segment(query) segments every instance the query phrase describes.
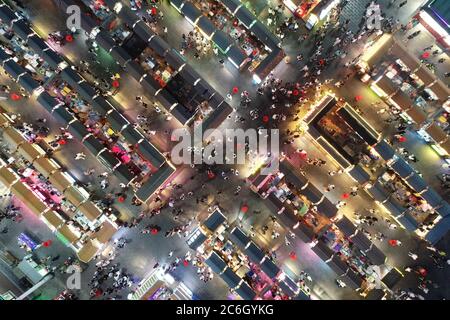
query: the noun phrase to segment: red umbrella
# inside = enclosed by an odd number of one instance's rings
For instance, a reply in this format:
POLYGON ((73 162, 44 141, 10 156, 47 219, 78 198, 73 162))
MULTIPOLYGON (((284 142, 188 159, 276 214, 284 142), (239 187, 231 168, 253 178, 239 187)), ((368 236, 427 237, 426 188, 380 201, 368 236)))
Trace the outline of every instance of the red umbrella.
POLYGON ((156 15, 157 13, 157 9, 154 7, 151 8, 151 13, 152 15, 156 15))
POLYGON ((428 51, 426 53, 425 51, 422 55, 422 58, 426 59, 429 58, 430 54, 428 51))
POLYGON ((299 90, 295 89, 293 91, 293 95, 296 96, 298 96, 299 92, 299 90))
POLYGON ((297 259, 297 255, 296 254, 293 250, 289 255, 292 260, 296 260, 297 259))
POLYGON ((212 171, 208 170, 207 175, 208 173, 208 178, 211 179, 212 179, 216 176, 215 175, 212 171))
POLYGON ((418 269, 419 274, 423 277, 425 277, 427 274, 427 270, 425 268, 421 267, 418 269))
POLYGON ((61 145, 65 145, 66 144, 66 140, 62 139, 60 139, 59 141, 58 139, 58 144, 61 145))
POLYGON ((398 244, 397 240, 392 239, 388 241, 389 245, 393 246, 394 247, 398 245, 398 244))
POLYGON ((125 197, 121 196, 118 198, 119 203, 120 202, 123 203, 125 201, 125 197))
POLYGON ((348 193, 344 193, 343 195, 342 193, 342 198, 344 199, 348 199, 350 195, 348 193))
POLYGON ((120 85, 119 81, 117 80, 113 80, 112 85, 114 88, 118 88, 120 85))
POLYGON ((44 241, 43 244, 44 247, 49 247, 52 243, 52 241, 50 240, 46 240, 48 241, 44 241))
POLYGON ((237 88, 236 86, 232 88, 232 92, 235 94, 239 92, 238 86, 237 88))
POLYGON ((151 234, 154 235, 155 235, 159 232, 158 231, 156 228, 152 228, 151 230, 151 234))
POLYGON ((183 264, 186 268, 189 264, 190 263, 186 260, 185 261, 184 259, 183 264))
POLYGON ((10 96, 13 101, 17 101, 21 99, 21 96, 15 93, 11 93, 11 94, 10 96))
POLYGON ((355 101, 358 102, 362 100, 364 98, 360 95, 358 95, 355 97, 355 101))
POLYGON ((320 59, 319 62, 320 65, 324 65, 325 64, 325 60, 324 59, 320 59))
POLYGON ((73 40, 73 36, 69 34, 68 33, 65 37, 66 41, 68 42, 72 42, 73 40))
POLYGON ((247 213, 249 208, 247 204, 244 204, 241 208, 241 212, 246 213, 247 213))
POLYGON ((265 115, 262 117, 262 121, 264 122, 268 122, 269 120, 269 116, 265 115))
POLYGON ((398 136, 398 141, 401 142, 406 142, 407 139, 405 138, 407 137, 401 136, 399 138, 398 136))

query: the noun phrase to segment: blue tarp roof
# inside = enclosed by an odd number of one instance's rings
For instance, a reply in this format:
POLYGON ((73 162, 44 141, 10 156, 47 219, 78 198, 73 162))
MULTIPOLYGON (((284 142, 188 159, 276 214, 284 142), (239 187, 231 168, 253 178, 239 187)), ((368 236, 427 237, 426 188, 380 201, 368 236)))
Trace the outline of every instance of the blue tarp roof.
POLYGON ((375 151, 386 161, 392 159, 395 153, 395 151, 384 139, 374 146, 375 151))
POLYGON ((45 91, 43 91, 39 96, 37 99, 37 100, 47 111, 51 113, 54 107, 55 107, 61 103, 59 102, 47 92, 45 91))
POLYGON ((315 204, 321 200, 323 196, 323 193, 317 188, 312 184, 310 182, 306 187, 306 188, 300 191, 311 203, 315 204))
POLYGON ((260 248, 252 241, 244 251, 244 252, 249 258, 252 262, 256 263, 260 263, 263 258, 264 258, 264 254, 260 248))
POLYGON ((323 200, 317 207, 319 213, 331 219, 332 218, 337 215, 338 210, 336 206, 327 198, 324 198, 323 200))
POLYGON ((89 133, 84 125, 78 120, 76 120, 71 123, 68 128, 70 132, 75 138, 76 140, 80 141, 89 134, 89 133))
POLYGON ((357 231, 359 232, 354 236, 351 239, 355 246, 357 246, 360 250, 365 251, 371 248, 372 243, 361 231, 357 231))
POLYGON ((220 1, 223 5, 226 8, 232 13, 234 13, 237 8, 241 5, 241 1, 239 0, 220 0, 220 1))
POLYGON ((376 201, 382 202, 389 198, 389 193, 378 181, 369 189, 366 190, 373 196, 376 201))
POLYGON ((356 227, 347 217, 343 216, 340 220, 336 221, 335 224, 343 234, 347 237, 349 237, 355 233, 357 229, 356 227))
POLYGON ((226 220, 226 218, 220 211, 216 210, 203 222, 203 224, 206 228, 212 232, 215 232, 226 220))
POLYGON ((6 4, 2 3, 0 3, 0 20, 2 20, 2 22, 9 25, 14 20, 18 18, 10 8, 6 4))
POLYGON ((74 119, 76 118, 68 111, 68 109, 62 106, 54 110, 52 114, 55 119, 59 122, 64 125, 68 125, 68 123, 74 119))
POLYGON ((53 69, 57 69, 60 63, 61 63, 64 61, 60 55, 51 49, 44 50, 41 54, 42 59, 53 69))
POLYGON ((280 268, 271 260, 266 256, 266 258, 262 264, 261 265, 261 269, 269 278, 273 279, 277 276, 280 271, 280 268))
POLYGON ((34 36, 29 37, 27 43, 32 50, 39 55, 41 55, 42 51, 48 48, 47 44, 37 35, 32 35, 34 36))
POLYGON ((326 261, 330 259, 333 256, 334 252, 331 248, 329 248, 327 244, 322 241, 324 240, 319 240, 315 246, 311 248, 312 251, 324 261, 326 261))
POLYGON ((112 129, 117 132, 120 133, 125 127, 126 126, 130 124, 128 120, 120 114, 117 110, 113 110, 113 111, 109 113, 106 117, 106 118, 110 124, 112 129))
POLYGON ((422 192, 424 190, 428 187, 428 185, 423 178, 416 173, 413 174, 413 175, 406 180, 411 187, 418 193, 422 192))
POLYGON ((15 33, 23 40, 25 41, 29 35, 33 34, 33 32, 29 27, 25 21, 26 20, 21 19, 16 21, 15 21, 12 28, 14 32, 15 33))
POLYGON ((397 218, 398 222, 402 224, 403 227, 412 232, 416 230, 418 228, 418 224, 416 220, 411 215, 409 212, 405 212, 402 216, 398 217, 397 218))
POLYGON ((232 269, 228 268, 225 271, 225 272, 220 275, 221 277, 227 285, 231 288, 236 288, 241 280, 241 278, 234 273, 232 269))
POLYGON ((32 78, 33 77, 29 74, 27 73, 20 76, 19 80, 19 84, 28 92, 26 93, 32 94, 32 92, 40 86, 38 82, 32 78))
POLYGON ((132 145, 136 145, 140 140, 144 139, 144 136, 137 131, 133 126, 127 126, 121 133, 122 136, 124 137, 128 144, 132 145))
POLYGON ((253 34, 266 46, 272 50, 273 50, 278 47, 281 41, 262 23, 258 20, 250 29, 253 34))
POLYGON ((140 154, 156 168, 159 168, 165 161, 165 160, 164 156, 160 153, 158 149, 151 144, 148 140, 143 140, 138 146, 138 150, 140 154))
POLYGON ((214 34, 212 38, 212 39, 215 44, 221 51, 226 52, 228 48, 232 45, 232 41, 231 40, 223 31, 219 30, 217 30, 214 34))
POLYGON ((246 245, 250 242, 250 238, 240 229, 236 227, 231 231, 230 236, 230 240, 238 246, 241 250, 244 249, 246 245))
POLYGON ((398 158, 396 162, 391 165, 392 168, 400 177, 405 178, 412 174, 414 171, 410 165, 404 160, 402 158, 398 158))
POLYGON ((198 18, 202 15, 201 11, 193 4, 190 2, 186 2, 181 9, 181 13, 187 18, 194 23, 195 23, 198 18))
POLYGON ((228 58, 234 62, 237 66, 237 67, 241 67, 242 64, 246 61, 247 57, 245 53, 237 46, 236 45, 232 45, 226 54, 228 58))
POLYGON ((17 81, 19 76, 22 74, 26 72, 24 68, 19 65, 14 61, 13 60, 9 60, 5 62, 3 66, 4 70, 16 81, 17 81))
POLYGON ((213 251, 208 259, 205 260, 205 262, 212 270, 214 272, 218 274, 219 274, 226 268, 226 264, 222 258, 214 251, 213 251))
POLYGON ((367 256, 373 264, 377 265, 381 265, 385 263, 386 259, 386 258, 385 254, 377 247, 378 246, 372 245, 372 248, 368 251, 366 253, 367 256))
POLYGON ((207 35, 209 37, 211 37, 214 32, 216 31, 216 27, 214 25, 211 21, 211 20, 206 17, 207 16, 202 16, 198 21, 197 25, 203 33, 207 35))
POLYGON ((355 165, 353 169, 349 171, 350 176, 358 182, 359 184, 363 184, 369 181, 370 179, 370 175, 359 165, 355 165))
POLYGON ((170 49, 170 46, 159 36, 157 35, 153 37, 149 43, 149 47, 157 54, 161 56, 164 56, 166 52, 170 49))
POLYGON ((443 217, 449 216, 450 214, 450 205, 446 202, 444 202, 442 206, 436 209, 436 213, 437 212, 443 217))
POLYGON ((422 198, 423 198, 427 201, 430 206, 435 207, 439 206, 443 201, 442 197, 434 190, 434 189, 430 188, 429 189, 421 194, 422 198))
POLYGON ((166 163, 158 169, 159 170, 152 174, 152 176, 142 185, 140 189, 137 190, 136 195, 137 198, 144 202, 146 202, 164 183, 175 171, 168 163, 166 163))
POLYGON ((105 116, 107 112, 113 109, 113 108, 109 102, 104 98, 101 96, 99 96, 94 99, 95 100, 90 101, 90 103, 92 107, 95 111, 96 112, 102 116, 102 117, 105 116))
POLYGON ((239 20, 247 29, 251 27, 252 23, 256 20, 256 18, 245 6, 241 6, 237 12, 236 11, 235 17, 239 19, 239 20))
POLYGON ((256 293, 253 290, 246 282, 242 282, 240 286, 235 290, 238 295, 244 300, 252 300, 256 297, 256 293))
POLYGON ((199 228, 196 228, 187 241, 189 247, 193 250, 198 250, 196 249, 206 241, 207 237, 199 228))
POLYGON ((344 261, 342 261, 340 257, 336 255, 334 255, 332 259, 329 261, 327 263, 332 270, 338 275, 342 275, 346 272, 349 267, 344 261))
POLYGON ((392 216, 397 217, 403 213, 406 209, 405 207, 401 206, 401 205, 398 201, 393 198, 389 198, 384 204, 383 202, 384 207, 390 212, 392 216))
POLYGON ((439 242, 447 233, 450 229, 450 216, 446 216, 437 222, 437 223, 428 233, 424 238, 432 244, 435 244, 439 242))

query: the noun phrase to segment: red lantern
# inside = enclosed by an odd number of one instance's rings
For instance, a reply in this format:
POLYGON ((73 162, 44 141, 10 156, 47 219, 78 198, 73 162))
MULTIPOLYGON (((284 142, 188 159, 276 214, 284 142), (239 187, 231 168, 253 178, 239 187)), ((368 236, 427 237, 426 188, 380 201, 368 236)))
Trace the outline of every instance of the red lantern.
POLYGON ((393 246, 393 247, 397 246, 398 242, 397 244, 397 240, 392 239, 388 241, 389 245, 393 246))
POLYGON ((428 51, 426 53, 425 51, 422 55, 422 58, 425 59, 429 58, 430 54, 428 51))
POLYGON ((73 36, 69 34, 65 36, 65 38, 67 42, 72 42, 73 40, 73 36))
POLYGON ((300 95, 299 94, 299 90, 295 89, 293 91, 293 95, 296 96, 300 95))
POLYGON ((58 144, 61 145, 65 145, 66 144, 66 140, 62 139, 60 139, 59 141, 58 139, 58 144))
POLYGON ((21 99, 21 96, 15 93, 11 93, 11 94, 10 96, 13 101, 17 101, 21 99))
POLYGON ((246 205, 246 204, 241 207, 241 212, 246 213, 247 213, 249 208, 248 205, 246 205))
POLYGON ((264 122, 268 122, 269 120, 269 116, 265 115, 262 117, 262 121, 264 122))
POLYGON ((120 202, 123 203, 125 201, 125 197, 121 196, 118 198, 119 203, 120 202))
POLYGON ((406 142, 407 139, 405 138, 407 137, 401 136, 398 138, 399 142, 406 142))
POLYGON ((158 231, 156 228, 152 228, 151 230, 151 234, 154 235, 155 235, 159 232, 158 231))
POLYGON ((118 80, 114 80, 112 83, 112 85, 114 88, 118 88, 120 85, 120 84, 118 80))
POLYGON ((239 91, 238 87, 233 87, 232 92, 235 94, 239 92, 239 91))
POLYGON ((297 255, 296 254, 293 250, 289 255, 292 260, 296 260, 297 259, 297 255))
POLYGON ((157 11, 155 7, 152 7, 151 10, 151 15, 156 15, 157 13, 157 11))
POLYGON ((355 97, 355 101, 358 102, 362 100, 364 98, 360 95, 358 95, 355 97))
POLYGON ((342 196, 343 199, 348 199, 350 195, 348 193, 344 193, 342 196))

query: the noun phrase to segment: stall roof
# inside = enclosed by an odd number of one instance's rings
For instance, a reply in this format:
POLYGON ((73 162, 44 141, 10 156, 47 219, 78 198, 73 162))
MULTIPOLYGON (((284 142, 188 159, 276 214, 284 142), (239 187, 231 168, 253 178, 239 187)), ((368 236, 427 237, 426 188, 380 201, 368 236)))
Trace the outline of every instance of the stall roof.
POLYGON ((68 187, 72 185, 72 184, 65 176, 61 171, 57 171, 55 172, 49 176, 49 181, 52 185, 54 187, 61 193, 65 191, 68 187))
POLYGON ((432 137, 435 142, 439 144, 442 142, 446 141, 448 138, 448 136, 439 125, 435 122, 433 122, 425 131, 432 137))
POLYGON ((438 221, 434 227, 429 231, 425 237, 425 239, 434 245, 440 241, 448 232, 450 229, 450 216, 446 216, 438 221))
POLYGON ((400 203, 394 198, 390 197, 387 201, 383 203, 383 206, 389 211, 392 216, 397 217, 401 215, 406 209, 407 208, 402 207, 400 203))
POLYGON ((3 62, 6 60, 11 58, 11 55, 7 54, 0 46, 0 65, 3 65, 3 62))
POLYGON ((48 48, 48 45, 43 41, 41 37, 37 35, 33 35, 28 38, 27 43, 29 46, 36 54, 41 55, 42 51, 48 48))
POLYGON ((377 247, 378 246, 372 245, 371 249, 365 253, 372 263, 376 265, 381 265, 385 263, 386 262, 386 258, 385 254, 377 247))
POLYGON ((304 223, 300 223, 298 227, 293 231, 300 239, 306 243, 312 242, 313 241, 315 237, 315 233, 313 229, 305 224, 304 223))
POLYGON ((107 114, 106 118, 111 125, 111 127, 115 132, 120 133, 121 133, 124 128, 131 123, 116 110, 113 110, 113 111, 107 114))
POLYGON ((140 141, 143 139, 145 139, 144 137, 137 129, 132 126, 127 126, 121 133, 121 134, 130 145, 135 145, 140 141))
POLYGON ((99 96, 94 99, 95 100, 90 101, 90 103, 93 109, 101 116, 105 116, 108 111, 113 110, 113 108, 109 102, 103 97, 101 96, 99 96))
POLYGON ((140 81, 140 80, 146 73, 142 66, 137 62, 133 60, 129 60, 125 67, 126 70, 135 80, 140 81))
POLYGON ((95 40, 99 45, 101 47, 106 51, 109 52, 116 44, 112 37, 111 37, 107 31, 102 30, 102 31, 99 32, 96 37, 95 40))
POLYGON ((414 173, 414 171, 411 167, 406 161, 399 157, 398 157, 396 161, 391 165, 391 167, 400 177, 405 178, 409 176, 414 173))
POLYGON ((105 148, 105 146, 101 143, 99 141, 95 136, 91 135, 90 136, 86 138, 83 142, 83 145, 95 156, 97 156, 99 152, 105 148))
POLYGON ((85 81, 83 81, 81 82, 76 84, 73 88, 78 94, 81 98, 89 102, 93 100, 92 99, 96 94, 96 92, 90 84, 85 81))
POLYGON ((434 210, 439 213, 439 215, 443 217, 450 216, 450 206, 447 202, 443 202, 441 207, 440 207, 434 210))
POLYGON ((227 119, 228 115, 233 111, 233 109, 228 103, 224 102, 218 106, 202 123, 204 131, 208 129, 214 129, 218 128, 223 121, 227 119))
POLYGON ((205 261, 205 262, 212 270, 214 272, 218 274, 220 274, 227 266, 226 264, 220 256, 214 251, 210 254, 210 255, 205 261))
POLYGON ((109 220, 105 220, 101 225, 100 230, 99 230, 92 236, 98 241, 103 244, 108 242, 118 230, 115 225, 112 224, 109 220))
POLYGON ((79 120, 75 120, 70 123, 68 129, 72 135, 77 139, 75 140, 81 141, 87 136, 88 136, 89 133, 86 128, 79 120))
POLYGON ((334 251, 327 246, 322 240, 319 240, 315 246, 311 248, 312 251, 324 261, 327 261, 333 257, 334 251))
POLYGON ((143 140, 138 146, 138 150, 142 157, 144 158, 151 163, 151 165, 157 168, 161 167, 164 164, 165 160, 164 156, 160 153, 158 149, 151 144, 148 140, 143 140))
POLYGON ((400 90, 398 92, 391 97, 391 99, 401 110, 405 111, 410 109, 413 104, 412 100, 411 99, 407 94, 400 90))
POLYGON ((140 21, 140 18, 129 8, 125 6, 123 6, 118 15, 119 15, 120 19, 125 23, 131 28, 137 21, 140 21))
POLYGON ((248 30, 252 26, 253 22, 257 20, 255 16, 244 6, 241 6, 235 14, 235 16, 248 30))
POLYGON ((237 227, 235 227, 230 233, 230 240, 234 243, 241 249, 245 248, 246 245, 251 241, 249 237, 240 229, 237 227))
POLYGON ((177 119, 181 124, 186 125, 191 119, 194 115, 194 113, 189 112, 189 110, 187 108, 180 104, 178 104, 170 111, 171 115, 177 119))
POLYGON ((414 232, 418 227, 418 223, 412 215, 408 212, 404 212, 401 216, 397 217, 397 221, 406 229, 411 232, 414 232))
POLYGON ((335 224, 339 229, 346 237, 350 237, 355 234, 355 233, 357 229, 356 227, 347 217, 343 216, 340 220, 336 221, 335 224))
POLYGON ((387 143, 384 139, 374 146, 375 151, 386 161, 392 159, 392 158, 395 154, 395 151, 390 144, 387 143))
POLYGON ((414 190, 418 193, 422 192, 424 190, 428 187, 428 185, 422 177, 416 173, 415 173, 406 179, 406 180, 408 183, 412 188, 414 190))
POLYGON ((58 233, 62 235, 67 241, 73 244, 74 243, 79 239, 81 235, 78 234, 67 225, 64 225, 58 229, 58 233))
POLYGON ((21 19, 13 22, 13 24, 12 28, 14 32, 15 33, 23 40, 25 41, 29 35, 33 34, 34 33, 29 27, 27 23, 22 19, 21 19))
POLYGON ((185 2, 185 3, 181 9, 181 13, 188 19, 193 23, 195 24, 197 20, 202 14, 200 10, 193 4, 190 2, 185 2))
POLYGON ((16 81, 17 81, 20 75, 26 73, 26 70, 15 62, 14 60, 7 60, 3 65, 4 70, 16 81))
POLYGON ((199 247, 207 240, 207 236, 202 232, 200 228, 196 228, 191 234, 186 242, 187 242, 188 246, 193 250, 197 250, 198 246, 199 247))
POLYGON ((205 16, 201 16, 199 20, 198 21, 197 26, 206 36, 210 38, 216 30, 216 28, 210 19, 209 19, 205 16))
POLYGON ((385 75, 383 75, 375 84, 388 96, 390 96, 397 92, 398 88, 392 81, 392 80, 385 75))
POLYGON ((185 59, 181 56, 181 54, 176 51, 176 50, 172 48, 172 49, 168 51, 165 57, 165 59, 168 65, 175 70, 177 70, 181 67, 186 64, 186 63, 185 59))
POLYGON ((428 118, 426 114, 418 107, 416 106, 414 106, 406 112, 409 117, 418 125, 422 125, 428 118))
POLYGON ((203 223, 203 226, 207 228, 209 231, 214 232, 226 221, 226 217, 218 210, 216 210, 208 216, 203 223))
POLYGON ((391 49, 391 53, 396 59, 400 59, 412 72, 419 68, 420 66, 419 62, 415 57, 411 55, 407 49, 400 43, 396 41, 395 41, 391 49))
POLYGON ((262 263, 261 264, 261 269, 269 278, 274 279, 280 272, 281 271, 279 267, 270 259, 266 256, 266 257, 262 263))
POLYGON ((159 189, 169 177, 173 174, 175 170, 167 163, 166 163, 156 172, 142 185, 140 189, 137 190, 136 195, 137 198, 142 201, 145 202, 151 197, 153 193, 159 189))
POLYGON ((36 159, 33 163, 33 165, 38 172, 42 174, 45 178, 49 178, 50 175, 60 168, 55 162, 50 160, 50 159, 43 157, 36 159))
POLYGON ((370 180, 370 176, 365 169, 358 164, 356 165, 355 165, 353 169, 352 169, 348 172, 351 177, 356 180, 359 184, 363 184, 369 181, 370 180))
POLYGON ((121 165, 117 166, 113 173, 119 180, 121 182, 125 184, 128 184, 135 176, 128 168, 125 164, 119 164, 121 165))
POLYGON ((382 279, 381 281, 390 289, 393 289, 396 284, 403 278, 403 276, 396 268, 392 268, 382 279))
POLYGON ((366 251, 371 248, 372 242, 360 231, 358 231, 358 232, 355 236, 351 237, 351 241, 361 250, 365 252, 366 251))
POLYGON ((328 266, 338 275, 340 276, 344 274, 345 274, 349 267, 348 266, 344 261, 342 261, 340 257, 336 255, 334 255, 331 260, 327 262, 328 266))
POLYGON ((226 54, 229 59, 239 68, 240 68, 247 59, 248 58, 244 52, 237 46, 236 45, 232 45, 226 54))
POLYGON ((450 154, 450 138, 444 142, 440 144, 440 147, 444 149, 447 153, 448 154, 450 154))
POLYGON ((57 69, 62 62, 64 62, 64 61, 60 55, 51 49, 46 49, 48 50, 44 50, 41 54, 42 59, 53 69, 57 69))
POLYGON ((7 167, 3 167, 1 168, 0 169, 0 182, 7 188, 9 188, 12 184, 18 180, 19 180, 19 176, 11 169, 7 167))
POLYGON ((155 34, 143 21, 139 21, 135 26, 133 30, 134 30, 135 34, 142 40, 146 42, 148 42, 152 36, 156 35, 155 34))
POLYGON ((223 101, 224 103, 224 99, 218 92, 214 92, 214 94, 213 94, 208 102, 209 106, 213 109, 216 109, 223 101))
POLYGON ((373 289, 369 291, 369 292, 365 298, 367 300, 380 300, 387 294, 381 289, 373 289))
POLYGON ((179 73, 182 78, 188 83, 193 85, 197 80, 201 79, 201 76, 194 70, 192 66, 188 65, 185 65, 181 71, 179 73))
POLYGON ((119 160, 115 157, 111 151, 107 150, 106 150, 97 155, 98 159, 104 166, 110 170, 113 170, 116 166, 120 164, 120 160, 119 160))
POLYGON ((252 241, 251 241, 247 247, 244 251, 244 252, 250 259, 252 261, 259 264, 264 257, 264 254, 260 248, 252 241))
POLYGON ((185 0, 170 0, 170 3, 175 7, 178 9, 180 9, 180 7, 187 1, 185 0))
POLYGON ((351 269, 348 269, 347 273, 344 275, 343 275, 341 279, 351 288, 354 290, 356 290, 360 288, 363 283, 363 279, 351 269))
POLYGON ((249 286, 244 280, 236 290, 235 290, 238 295, 244 300, 253 300, 256 296, 256 294, 250 286, 249 286))
POLYGON ((79 207, 86 199, 80 192, 77 187, 71 186, 65 190, 63 194, 67 201, 68 201, 74 205, 75 207, 79 207))
POLYGON ((170 46, 160 37, 161 36, 155 35, 151 40, 149 43, 149 47, 157 54, 162 57, 164 57, 165 53, 170 49, 170 46))
POLYGON ((269 48, 273 50, 279 46, 281 42, 264 24, 259 21, 256 21, 250 29, 251 32, 263 43, 269 48))
POLYGON ((40 147, 36 147, 34 144, 28 143, 24 143, 19 146, 18 150, 22 157, 23 157, 28 161, 31 163, 36 159, 45 155, 45 153, 40 147))
POLYGON ((86 31, 88 34, 92 32, 93 29, 98 26, 97 22, 95 21, 93 17, 89 16, 86 14, 82 14, 81 17, 81 25, 82 29, 86 31))
POLYGON ((67 67, 62 70, 60 74, 63 80, 69 84, 73 89, 79 81, 83 80, 83 79, 76 71, 69 67, 67 67))
POLYGON ((292 164, 286 160, 279 163, 279 170, 285 175, 285 179, 289 182, 293 184, 296 188, 300 189, 308 184, 308 180, 306 176, 303 174, 299 172, 294 168, 292 164))
POLYGON ((439 206, 443 201, 442 197, 434 190, 434 189, 430 188, 421 194, 422 198, 426 200, 430 206, 435 207, 439 206))
MULTIPOLYGON (((85 201, 85 202, 81 204, 78 208, 78 209, 89 221, 93 222, 102 215, 102 211, 91 201, 85 201)), ((103 222, 102 226, 104 226, 106 222, 103 222)), ((109 223, 106 225, 110 225, 109 223)))
POLYGON ((435 93, 441 103, 443 103, 448 100, 448 99, 450 95, 450 91, 448 88, 442 81, 438 80, 432 85, 428 88, 431 90, 435 93))
POLYGON ((232 45, 232 41, 231 40, 223 31, 219 30, 217 30, 214 34, 212 38, 212 40, 217 47, 223 52, 226 52, 231 45, 232 45))
POLYGON ((61 107, 58 108, 54 110, 52 114, 56 121, 57 121, 64 125, 68 125, 70 121, 74 120, 75 118, 68 110, 67 108, 61 106, 61 107))
POLYGON ((126 50, 121 47, 117 46, 114 46, 110 53, 111 55, 116 61, 120 66, 124 67, 126 63, 132 59, 130 55, 128 54, 126 50))
POLYGON ((3 23, 7 24, 11 24, 12 21, 18 18, 14 13, 9 7, 9 6, 4 3, 0 3, 0 21, 1 19, 3 23))
POLYGON ((30 74, 26 73, 19 77, 19 84, 25 89, 28 94, 32 94, 34 90, 35 90, 40 87, 39 83, 35 80, 34 80, 30 74))
POLYGON ((311 203, 316 204, 321 200, 323 196, 324 196, 322 192, 318 191, 320 190, 312 184, 310 182, 304 189, 300 191, 311 203))
POLYGON ((48 208, 46 204, 39 199, 24 183, 19 181, 11 186, 11 192, 29 209, 36 215, 39 216, 48 208))
POLYGON ((335 204, 332 203, 328 198, 324 198, 321 202, 317 207, 319 213, 331 219, 331 218, 335 217, 338 211, 338 210, 335 204))
POLYGON ((237 8, 242 5, 241 1, 239 0, 220 0, 220 1, 223 5, 230 13, 234 14, 237 8))
POLYGON ((363 138, 364 141, 371 146, 378 142, 379 133, 372 128, 366 122, 350 105, 346 104, 343 108, 340 108, 337 112, 358 135, 363 138))
POLYGON ((56 229, 57 229, 65 223, 65 221, 59 214, 52 210, 50 210, 42 214, 42 217, 44 217, 46 221, 56 229))
POLYGON ((15 151, 19 145, 26 142, 26 140, 23 136, 18 130, 13 127, 7 127, 3 132, 3 137, 5 142, 10 146, 12 151, 15 151))
POLYGON ((92 260, 97 253, 99 249, 92 240, 88 240, 83 246, 77 253, 78 259, 83 262, 87 263, 92 260))
POLYGON ((227 267, 225 271, 220 275, 221 277, 228 286, 233 289, 236 288, 239 284, 241 280, 241 279, 233 270, 228 267, 227 267))
POLYGON ((177 101, 169 91, 165 88, 163 88, 156 96, 156 97, 158 101, 163 107, 165 109, 168 111, 176 104, 177 104, 177 101))
POLYGON ((157 81, 152 77, 148 75, 149 76, 144 77, 141 83, 142 87, 145 89, 145 93, 153 96, 161 87, 157 81))
POLYGON ((425 86, 427 86, 434 82, 436 79, 435 75, 432 74, 426 66, 422 65, 415 73, 416 76, 423 82, 425 86))

